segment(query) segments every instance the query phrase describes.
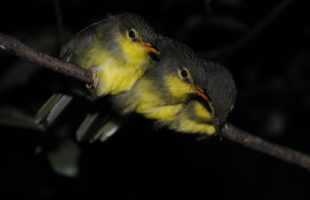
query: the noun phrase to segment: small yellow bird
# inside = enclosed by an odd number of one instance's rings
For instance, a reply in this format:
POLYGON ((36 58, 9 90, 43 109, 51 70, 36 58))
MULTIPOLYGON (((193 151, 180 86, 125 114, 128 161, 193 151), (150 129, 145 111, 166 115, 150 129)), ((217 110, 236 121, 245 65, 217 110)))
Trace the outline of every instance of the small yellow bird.
POLYGON ((213 63, 209 63, 207 68, 208 80, 206 87, 209 92, 209 102, 208 104, 198 99, 193 99, 188 102, 183 110, 172 120, 164 124, 168 127, 179 132, 191 133, 195 133, 207 135, 212 135, 216 132, 220 134, 222 125, 224 125, 226 119, 228 115, 233 109, 235 102, 237 92, 234 81, 231 74, 227 69, 222 66, 218 64, 213 63), (208 72, 213 71, 210 76, 208 72))
POLYGON ((174 129, 181 132, 204 133, 211 135, 220 131, 219 125, 223 123, 234 105, 236 96, 236 89, 234 81, 231 74, 227 69, 220 65, 212 62, 208 62, 198 58, 194 52, 186 46, 170 40, 167 41, 162 39, 160 44, 157 45, 162 53, 160 57, 161 59, 160 64, 155 68, 150 69, 135 85, 129 92, 114 96, 123 113, 128 113, 134 111, 150 119, 155 119, 157 123, 174 129), (204 126, 196 126, 197 122, 202 122, 204 126))
MULTIPOLYGON (((115 95, 120 93, 129 91, 132 87, 143 75, 147 69, 153 66, 152 54, 160 54, 153 45, 156 39, 156 35, 153 30, 143 18, 133 14, 125 13, 117 15, 110 15, 105 19, 89 26, 80 32, 69 41, 61 50, 60 57, 67 62, 75 64, 86 69, 90 69, 96 73, 97 78, 93 88, 91 90, 92 96, 96 98, 110 94, 115 95)), ((41 107, 36 116, 36 122, 48 126, 53 122, 72 100, 72 96, 60 93, 54 95, 41 107)))

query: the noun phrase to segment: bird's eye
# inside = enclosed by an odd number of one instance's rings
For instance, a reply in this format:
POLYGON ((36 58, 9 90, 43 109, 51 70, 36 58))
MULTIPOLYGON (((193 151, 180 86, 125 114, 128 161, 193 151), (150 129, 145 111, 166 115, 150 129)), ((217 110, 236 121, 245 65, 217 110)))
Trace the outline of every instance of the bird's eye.
POLYGON ((128 36, 133 39, 137 36, 135 36, 135 32, 133 30, 129 30, 128 35, 128 36))
POLYGON ((184 69, 182 69, 181 72, 181 76, 185 78, 187 78, 188 74, 188 72, 184 69))

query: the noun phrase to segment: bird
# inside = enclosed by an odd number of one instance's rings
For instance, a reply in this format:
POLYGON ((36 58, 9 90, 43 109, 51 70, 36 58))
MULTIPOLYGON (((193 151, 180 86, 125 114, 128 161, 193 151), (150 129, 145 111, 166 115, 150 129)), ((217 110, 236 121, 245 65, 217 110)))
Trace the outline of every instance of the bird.
POLYGON ((178 132, 198 134, 206 136, 210 136, 216 133, 221 134, 222 128, 225 124, 227 118, 229 114, 234 108, 235 103, 236 99, 237 91, 235 83, 231 73, 227 69, 221 65, 216 63, 209 62, 207 65, 207 81, 206 86, 209 96, 209 102, 207 103, 198 99, 192 99, 188 102, 183 110, 172 120, 164 125, 169 128, 178 132))
MULTIPOLYGON (((167 37, 159 36, 156 45, 161 53, 160 60, 155 67, 149 69, 141 79, 134 85, 130 91, 113 96, 112 101, 117 111, 121 114, 115 117, 110 117, 104 125, 100 127, 91 141, 98 139, 103 142, 117 131, 128 119, 126 116, 131 116, 130 113, 136 113, 141 115, 148 119, 154 120, 158 126, 165 126, 180 132, 187 132, 200 133, 204 131, 211 135, 219 131, 219 124, 223 122, 226 118, 230 109, 234 103, 236 89, 230 72, 220 65, 209 61, 208 62, 198 57, 190 47, 167 37), (210 116, 202 121, 209 123, 206 128, 202 130, 200 126, 194 126, 188 122, 192 118, 182 116, 189 114, 190 111, 199 117, 201 113, 203 117, 210 116), (197 107, 191 105, 196 101, 200 102, 197 105, 205 110, 196 113, 197 107), (189 124, 187 128, 181 124, 189 124)), ((81 139, 83 135, 81 129, 77 130, 78 139, 81 139)))
MULTIPOLYGON (((153 44, 156 38, 156 34, 153 29, 144 18, 134 14, 128 13, 122 13, 115 15, 109 14, 106 18, 87 27, 78 33, 67 43, 62 48, 60 54, 60 58, 65 61, 90 70, 97 76, 95 82, 89 90, 91 99, 94 100, 109 95, 114 95, 130 90, 137 80, 141 78, 147 69, 153 66, 154 57, 160 54, 160 53, 153 44)), ((40 108, 35 117, 35 123, 42 124, 46 127, 50 126, 71 102, 74 96, 62 92, 53 94, 46 103, 40 108)))

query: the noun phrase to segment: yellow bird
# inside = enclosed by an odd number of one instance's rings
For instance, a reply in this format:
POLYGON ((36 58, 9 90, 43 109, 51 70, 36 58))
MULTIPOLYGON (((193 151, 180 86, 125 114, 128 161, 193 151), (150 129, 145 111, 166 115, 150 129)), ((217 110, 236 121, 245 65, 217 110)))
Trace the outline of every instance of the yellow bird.
POLYGON ((225 120, 234 105, 236 96, 236 89, 234 81, 231 74, 227 69, 220 65, 212 62, 208 62, 198 58, 191 49, 174 41, 159 40, 158 48, 162 51, 160 64, 147 72, 143 78, 141 78, 129 92, 115 96, 116 102, 124 113, 135 112, 141 114, 147 118, 156 120, 157 124, 164 125, 181 132, 204 133, 211 135, 220 131, 220 126, 225 120))
MULTIPOLYGON (((117 15, 110 15, 103 20, 91 25, 80 32, 69 41, 61 50, 60 57, 64 60, 95 72, 97 76, 96 82, 91 90, 92 95, 95 99, 109 94, 114 95, 124 92, 128 92, 133 86, 143 75, 147 69, 154 65, 151 54, 160 54, 153 45, 156 39, 156 35, 153 30, 143 18, 133 14, 125 13, 117 15)), ((72 96, 60 93, 54 95, 41 107, 36 116, 36 122, 48 126, 56 119, 72 100, 72 96)))
POLYGON ((171 129, 175 130, 179 132, 190 133, 195 133, 207 135, 211 135, 221 132, 221 128, 224 124, 227 117, 229 113, 233 110, 235 102, 237 92, 234 81, 231 74, 227 69, 222 66, 218 64, 213 63, 209 63, 207 68, 208 80, 206 87, 208 91, 209 96, 209 100, 207 104, 199 99, 193 99, 188 102, 183 110, 172 120, 165 124, 167 126, 171 129), (211 74, 208 72, 213 71, 211 74))

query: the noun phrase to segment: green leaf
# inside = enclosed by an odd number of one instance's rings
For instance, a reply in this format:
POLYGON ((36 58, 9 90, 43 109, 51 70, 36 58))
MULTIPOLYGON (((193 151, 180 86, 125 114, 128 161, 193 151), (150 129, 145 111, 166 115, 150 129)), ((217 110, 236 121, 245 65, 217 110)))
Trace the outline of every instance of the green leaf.
POLYGON ((10 126, 15 127, 33 130, 40 131, 44 130, 43 129, 42 127, 34 122, 34 117, 29 114, 22 111, 17 108, 9 106, 2 106, 4 107, 0 107, 0 125, 10 126))
POLYGON ((50 163, 53 170, 57 173, 64 176, 69 177, 77 177, 78 173, 79 173, 78 162, 80 155, 80 151, 77 145, 72 141, 68 139, 66 139, 61 143, 55 151, 48 153, 48 159, 50 163))

